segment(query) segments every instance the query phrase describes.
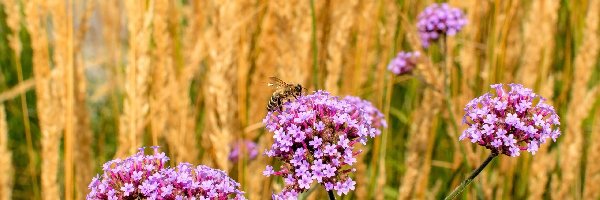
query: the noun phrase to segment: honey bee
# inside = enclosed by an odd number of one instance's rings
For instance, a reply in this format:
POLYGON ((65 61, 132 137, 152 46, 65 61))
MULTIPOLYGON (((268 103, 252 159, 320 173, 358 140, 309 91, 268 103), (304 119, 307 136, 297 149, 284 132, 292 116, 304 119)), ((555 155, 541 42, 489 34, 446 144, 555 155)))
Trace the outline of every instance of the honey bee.
POLYGON ((281 112, 283 103, 289 101, 293 97, 295 100, 299 96, 303 95, 305 90, 300 84, 289 84, 283 81, 276 77, 269 77, 270 81, 267 86, 275 87, 276 89, 271 97, 269 102, 266 109, 270 112, 279 109, 281 112))

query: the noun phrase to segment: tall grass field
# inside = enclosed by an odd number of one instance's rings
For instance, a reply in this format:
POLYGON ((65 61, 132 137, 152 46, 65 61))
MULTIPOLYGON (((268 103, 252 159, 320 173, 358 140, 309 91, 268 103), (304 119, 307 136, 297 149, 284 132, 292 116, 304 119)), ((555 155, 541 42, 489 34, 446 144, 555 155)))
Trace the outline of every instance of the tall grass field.
MULTIPOLYGON (((93 178, 104 173, 103 163, 134 155, 140 147, 158 146, 169 157, 168 166, 183 162, 222 170, 235 181, 247 199, 269 199, 287 188, 285 177, 262 175, 268 165, 278 169, 286 162, 265 154, 277 140, 277 135, 266 127, 267 106, 276 88, 267 86, 273 76, 289 83, 302 85, 307 96, 320 89, 334 96, 356 96, 369 102, 382 113, 387 125, 378 127, 382 134, 354 147, 356 161, 348 171, 355 185, 347 194, 335 194, 336 199, 444 199, 492 153, 489 149, 460 136, 469 128, 466 113, 468 103, 487 93, 495 95, 492 85, 517 83, 544 98, 546 103, 553 106, 560 119, 560 136, 554 141, 549 139, 532 153, 522 148, 519 156, 498 155, 455 199, 600 199, 600 0, 423 0, 0 0, 0 200, 19 199, 86 199, 93 178), (444 3, 459 10, 467 24, 451 33, 439 32, 439 38, 429 43, 423 40, 420 14, 433 3, 444 3), (390 70, 399 52, 419 53, 408 72, 397 75, 390 70)), ((328 199, 328 190, 315 180, 308 190, 299 194, 299 199, 328 199)))

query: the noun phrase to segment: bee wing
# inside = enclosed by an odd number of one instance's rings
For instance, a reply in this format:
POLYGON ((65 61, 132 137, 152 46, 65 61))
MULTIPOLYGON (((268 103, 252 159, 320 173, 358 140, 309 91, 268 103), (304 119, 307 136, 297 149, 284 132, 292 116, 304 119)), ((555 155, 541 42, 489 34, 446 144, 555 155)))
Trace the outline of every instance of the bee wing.
POLYGON ((283 88, 288 84, 276 77, 269 77, 270 82, 269 80, 268 86, 272 86, 279 89, 279 88, 283 88))

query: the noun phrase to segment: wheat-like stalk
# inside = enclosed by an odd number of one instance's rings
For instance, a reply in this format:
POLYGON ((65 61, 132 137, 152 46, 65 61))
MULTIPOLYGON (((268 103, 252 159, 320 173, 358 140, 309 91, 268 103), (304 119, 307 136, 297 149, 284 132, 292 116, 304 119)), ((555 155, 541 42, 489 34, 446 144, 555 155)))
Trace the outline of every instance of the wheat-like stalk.
POLYGON ((402 183, 399 189, 399 195, 398 199, 410 199, 414 194, 421 183, 428 176, 422 176, 422 171, 430 167, 424 164, 428 158, 420 158, 420 155, 425 155, 428 149, 427 145, 432 142, 430 138, 433 131, 433 125, 431 119, 436 117, 440 110, 442 103, 440 94, 433 90, 429 89, 424 91, 423 102, 413 113, 412 121, 413 122, 410 127, 410 135, 407 144, 407 150, 405 162, 404 162, 407 168, 401 182, 402 183))
POLYGON ((598 199, 600 196, 600 189, 597 183, 600 183, 600 163, 594 161, 600 160, 600 110, 598 110, 595 115, 595 119, 592 124, 594 124, 592 128, 590 139, 590 143, 588 151, 586 168, 585 171, 585 178, 583 195, 583 199, 598 199))
POLYGON ((312 67, 311 63, 311 29, 310 6, 309 2, 295 0, 293 1, 272 1, 273 5, 269 6, 270 11, 266 12, 273 12, 271 17, 274 17, 273 27, 276 35, 274 39, 276 47, 275 51, 279 54, 274 54, 276 62, 275 66, 281 79, 287 81, 294 83, 299 83, 307 86, 308 81, 312 67))
POLYGON ((64 91, 63 86, 60 81, 62 78, 62 69, 58 68, 51 72, 50 67, 50 60, 46 28, 44 23, 46 18, 46 1, 41 1, 29 0, 24 2, 25 8, 25 15, 26 27, 31 36, 31 42, 33 53, 33 72, 35 80, 38 114, 41 132, 41 154, 42 160, 41 181, 42 185, 41 190, 43 199, 60 199, 58 176, 59 168, 59 151, 63 125, 63 116, 59 114, 64 107, 61 97, 64 91))
MULTIPOLYGON (((344 68, 345 77, 342 80, 343 93, 347 93, 362 94, 363 86, 368 79, 371 66, 377 62, 376 57, 375 44, 377 40, 374 37, 376 33, 375 29, 376 23, 370 23, 377 15, 376 9, 377 2, 373 1, 359 1, 359 10, 356 17, 357 18, 356 27, 356 42, 355 49, 351 57, 355 59, 353 64, 349 67, 344 68)), ((357 158, 358 161, 356 169, 356 182, 357 180, 356 191, 357 199, 367 199, 369 187, 368 183, 369 179, 367 175, 368 173, 368 164, 365 160, 365 154, 359 154, 357 158)))
POLYGON ((341 79, 343 93, 348 94, 362 94, 363 87, 369 76, 370 68, 373 64, 381 61, 376 59, 376 45, 377 39, 374 37, 376 33, 375 27, 377 23, 372 23, 372 19, 376 18, 377 1, 359 1, 354 18, 356 19, 354 30, 356 33, 356 41, 351 52, 346 53, 348 57, 348 63, 343 69, 344 78, 341 79))
POLYGON ((80 58, 75 66, 74 78, 75 90, 74 98, 76 112, 75 113, 75 139, 76 145, 73 147, 76 148, 74 157, 77 162, 75 169, 75 188, 76 194, 75 199, 83 199, 87 193, 87 187, 93 175, 94 169, 93 151, 92 144, 93 137, 90 125, 90 120, 87 107, 86 88, 84 67, 83 60, 80 58))
MULTIPOLYGON (((549 180, 547 175, 552 171, 553 171, 556 165, 556 157, 550 154, 549 150, 549 145, 543 145, 533 158, 532 156, 530 169, 534 169, 530 171, 531 175, 528 177, 529 193, 528 199, 541 199, 545 191, 546 185, 549 180)), ((553 97, 553 89, 554 85, 553 78, 549 78, 549 83, 544 85, 539 94, 544 97, 553 97)), ((548 104, 553 105, 553 101, 549 100, 548 104)))
POLYGON ((350 32, 355 22, 355 18, 356 16, 354 12, 358 4, 358 0, 353 0, 342 2, 338 1, 333 3, 335 8, 330 16, 334 22, 331 28, 330 33, 331 37, 327 46, 326 49, 327 58, 326 63, 327 76, 325 80, 325 89, 333 94, 338 94, 340 89, 339 84, 343 66, 345 64, 344 55, 348 53, 347 51, 350 45, 349 40, 350 32))
POLYGON ((64 84, 65 92, 60 96, 65 103, 65 108, 63 113, 65 118, 64 147, 64 165, 65 183, 64 187, 65 191, 65 199, 69 200, 73 198, 75 186, 73 182, 74 180, 74 142, 76 128, 75 103, 75 87, 74 50, 74 46, 73 18, 73 13, 71 7, 72 1, 49 1, 49 10, 52 17, 54 42, 55 48, 54 60, 57 67, 63 70, 63 75, 62 84, 64 84))
MULTIPOLYGON (((154 0, 155 10, 153 21, 152 37, 156 46, 153 50, 153 56, 152 81, 150 87, 150 97, 149 101, 150 109, 150 115, 152 142, 153 145, 158 145, 158 140, 163 134, 168 132, 173 127, 169 127, 168 120, 175 117, 169 108, 177 99, 172 98, 174 94, 174 84, 175 82, 172 52, 172 39, 168 29, 168 15, 170 7, 169 2, 165 0, 154 0)), ((175 158, 180 153, 176 151, 177 141, 178 135, 165 134, 165 138, 169 144, 170 148, 175 149, 175 158)))
POLYGON ((154 145, 158 144, 158 138, 165 138, 174 156, 175 162, 192 162, 196 160, 197 150, 195 143, 194 128, 188 125, 193 124, 193 117, 190 113, 188 91, 184 89, 188 81, 185 77, 185 73, 177 74, 174 63, 173 44, 173 37, 169 31, 169 14, 173 9, 170 1, 158 0, 153 3, 155 3, 155 16, 153 20, 153 36, 156 47, 153 52, 155 57, 152 75, 151 96, 150 101, 152 136, 154 145))
POLYGON ((13 186, 13 182, 14 170, 12 164, 12 156, 8 144, 9 135, 8 134, 8 125, 6 119, 5 107, 3 102, 0 102, 0 174, 4 174, 0 178, 0 200, 7 200, 11 199, 13 186))
MULTIPOLYGON (((560 186, 558 190, 553 190, 553 197, 561 199, 569 198, 569 192, 574 191, 573 186, 575 182, 578 182, 580 168, 578 166, 582 159, 583 145, 583 133, 581 125, 583 120, 588 114, 595 100, 600 87, 596 86, 589 91, 587 85, 592 76, 591 70, 593 71, 600 48, 599 44, 598 27, 600 7, 600 0, 591 0, 585 21, 585 28, 583 32, 583 42, 577 51, 576 57, 574 63, 574 80, 572 84, 571 100, 568 104, 568 110, 565 119, 567 126, 563 137, 563 141, 560 145, 562 151, 560 159, 562 174, 560 182, 560 186)), ((570 194, 580 196, 578 193, 570 194)))
POLYGON ((128 62, 126 70, 125 93, 125 97, 122 116, 120 118, 119 141, 117 156, 122 157, 129 154, 133 154, 138 147, 142 144, 141 140, 146 124, 146 119, 149 108, 148 101, 148 81, 150 69, 149 44, 150 46, 150 27, 153 16, 153 4, 147 5, 134 0, 130 0, 125 2, 128 21, 129 41, 128 62))
POLYGON ((92 132, 90 125, 90 120, 87 107, 86 90, 87 85, 86 82, 84 61, 80 50, 89 26, 89 19, 93 12, 93 9, 95 5, 94 1, 88 1, 84 10, 79 20, 78 19, 79 28, 76 33, 73 33, 73 53, 76 60, 74 64, 74 87, 75 117, 75 141, 77 145, 74 147, 76 150, 74 155, 77 162, 75 169, 75 183, 76 199, 84 199, 87 192, 87 187, 93 175, 94 164, 92 148, 91 144, 93 139, 92 132))
POLYGON ((7 38, 9 42, 9 46, 13 51, 15 55, 17 62, 21 61, 20 60, 20 56, 22 48, 21 46, 21 42, 19 38, 20 24, 21 19, 20 8, 21 7, 19 2, 15 0, 4 0, 0 2, 4 5, 6 15, 6 23, 9 28, 12 32, 12 34, 8 35, 7 38))
POLYGON ((526 22, 524 26, 524 40, 527 41, 524 45, 524 61, 517 74, 517 81, 526 87, 531 88, 535 88, 536 81, 541 77, 545 77, 545 75, 548 71, 552 60, 548 57, 554 46, 554 36, 556 32, 556 25, 558 17, 558 10, 560 1, 556 0, 549 0, 543 1, 539 1, 533 1, 532 7, 528 14, 526 22), (546 72, 541 74, 540 75, 539 71, 546 72))
POLYGON ((237 113, 236 90, 237 82, 236 78, 237 70, 235 63, 237 50, 236 43, 240 37, 238 27, 235 23, 231 23, 240 17, 240 9, 238 2, 230 1, 224 2, 218 1, 214 1, 209 3, 214 6, 212 15, 214 24, 207 31, 203 38, 211 48, 208 54, 208 63, 207 76, 204 90, 205 104, 205 129, 203 135, 203 144, 211 158, 215 167, 225 170, 230 170, 230 164, 227 158, 229 152, 229 145, 237 131, 239 131, 239 122, 237 113))

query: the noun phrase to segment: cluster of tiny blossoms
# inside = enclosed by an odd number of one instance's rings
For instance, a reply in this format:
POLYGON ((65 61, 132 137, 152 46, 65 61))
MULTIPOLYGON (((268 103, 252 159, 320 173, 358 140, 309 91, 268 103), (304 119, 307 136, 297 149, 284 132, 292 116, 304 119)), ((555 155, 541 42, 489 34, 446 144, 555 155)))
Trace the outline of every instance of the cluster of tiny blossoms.
POLYGON ((309 189, 312 183, 316 182, 323 185, 327 191, 335 190, 339 196, 355 189, 355 182, 349 177, 349 173, 356 170, 352 167, 357 161, 355 157, 361 151, 354 151, 354 145, 359 142, 365 145, 368 137, 374 137, 380 133, 378 128, 386 125, 382 114, 369 103, 355 97, 347 97, 343 99, 333 96, 324 91, 317 91, 312 94, 300 97, 296 100, 283 105, 283 111, 269 112, 264 120, 267 129, 274 133, 274 144, 264 153, 270 157, 274 157, 284 162, 276 172, 271 165, 262 173, 267 176, 276 175, 284 178, 285 186, 281 194, 273 194, 273 199, 281 199, 296 198, 298 194, 309 189))
POLYGON ((439 4, 434 3, 426 8, 426 9, 419 14, 418 19, 417 27, 422 43, 423 47, 428 47, 430 43, 438 40, 441 36, 446 35, 454 35, 458 32, 467 24, 467 20, 461 10, 457 8, 454 8, 445 3, 439 4))
POLYGON ((242 145, 243 146, 245 147, 245 154, 244 154, 248 160, 252 160, 255 159, 258 154, 258 150, 257 145, 256 143, 250 140, 244 140, 242 141, 238 141, 234 142, 231 146, 231 150, 229 156, 229 160, 233 162, 238 162, 242 148, 241 150, 242 145))
POLYGON ((545 103, 545 99, 519 84, 509 84, 512 89, 508 92, 505 91, 502 84, 496 84, 491 86, 495 91, 495 95, 487 93, 473 100, 466 105, 463 120, 469 126, 460 137, 460 141, 467 137, 471 142, 485 147, 495 153, 499 153, 514 157, 519 156, 521 151, 529 151, 532 155, 536 153, 540 145, 544 143, 550 138, 555 142, 560 134, 558 127, 560 125, 559 118, 553 107, 545 103))
POLYGON ((225 172, 207 167, 202 165, 195 167, 188 163, 181 163, 175 168, 166 167, 165 164, 169 159, 164 152, 159 152, 157 147, 153 147, 154 151, 154 155, 144 155, 144 148, 140 148, 138 153, 123 160, 117 159, 108 162, 103 165, 103 175, 94 177, 88 187, 90 191, 85 199, 91 200, 110 199, 108 200, 135 199, 158 199, 172 200, 195 199, 213 199, 217 200, 232 199, 245 199, 243 192, 239 190, 240 184, 227 176, 225 172))
POLYGON ((395 58, 389 63, 388 68, 389 71, 396 75, 401 75, 410 73, 416 66, 418 58, 419 58, 420 54, 419 52, 399 52, 395 58))

